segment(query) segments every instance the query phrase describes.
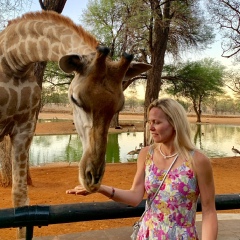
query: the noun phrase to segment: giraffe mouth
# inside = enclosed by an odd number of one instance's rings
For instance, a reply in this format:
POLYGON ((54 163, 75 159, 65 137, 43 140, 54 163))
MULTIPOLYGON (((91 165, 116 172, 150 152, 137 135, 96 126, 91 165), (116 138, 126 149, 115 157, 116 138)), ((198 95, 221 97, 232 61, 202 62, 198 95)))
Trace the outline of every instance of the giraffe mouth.
POLYGON ((90 163, 89 165, 84 168, 84 166, 81 166, 81 161, 80 164, 80 172, 79 179, 82 186, 89 192, 94 193, 92 192, 97 192, 100 187, 104 173, 105 169, 105 162, 104 160, 102 165, 96 167, 94 164, 90 163))

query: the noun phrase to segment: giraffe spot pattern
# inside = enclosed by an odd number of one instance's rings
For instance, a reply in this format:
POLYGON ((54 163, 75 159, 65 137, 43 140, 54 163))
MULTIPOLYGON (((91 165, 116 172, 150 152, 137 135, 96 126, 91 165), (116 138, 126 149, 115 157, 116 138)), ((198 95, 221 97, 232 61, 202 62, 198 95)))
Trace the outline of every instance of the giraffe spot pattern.
POLYGON ((3 87, 0 87, 1 98, 0 99, 0 106, 3 107, 4 106, 8 103, 9 95, 8 91, 3 87))

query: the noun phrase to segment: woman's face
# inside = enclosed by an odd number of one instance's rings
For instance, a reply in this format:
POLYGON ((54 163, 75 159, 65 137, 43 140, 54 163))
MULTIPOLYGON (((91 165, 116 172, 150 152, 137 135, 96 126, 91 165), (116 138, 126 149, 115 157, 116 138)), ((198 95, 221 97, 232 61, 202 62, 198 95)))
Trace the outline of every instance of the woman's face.
POLYGON ((175 131, 171 124, 169 122, 165 113, 160 109, 156 107, 154 107, 150 110, 149 115, 148 121, 149 125, 149 128, 152 135, 152 137, 155 143, 167 143, 173 141, 175 136, 175 131))

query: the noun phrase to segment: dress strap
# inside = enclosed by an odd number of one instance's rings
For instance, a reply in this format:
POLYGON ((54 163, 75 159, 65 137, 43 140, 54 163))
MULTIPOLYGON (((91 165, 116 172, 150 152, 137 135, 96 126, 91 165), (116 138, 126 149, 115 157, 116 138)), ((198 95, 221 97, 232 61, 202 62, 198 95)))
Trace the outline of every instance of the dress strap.
POLYGON ((154 151, 154 144, 152 144, 151 146, 150 144, 149 150, 150 151, 148 151, 151 156, 153 155, 154 151))
POLYGON ((150 159, 152 163, 152 158, 154 151, 154 145, 152 145, 154 144, 150 145, 148 151, 145 161, 145 169, 147 164, 148 166, 148 162, 150 159))

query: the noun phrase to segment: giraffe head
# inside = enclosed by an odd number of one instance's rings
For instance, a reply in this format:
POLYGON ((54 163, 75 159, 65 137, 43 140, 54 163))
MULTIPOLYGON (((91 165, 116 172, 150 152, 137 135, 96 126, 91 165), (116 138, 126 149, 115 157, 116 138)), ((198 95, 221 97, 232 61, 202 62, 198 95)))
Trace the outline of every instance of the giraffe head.
POLYGON ((59 62, 60 68, 67 73, 74 72, 75 76, 69 88, 69 98, 72 104, 75 127, 81 139, 83 148, 83 154, 80 162, 79 177, 80 183, 90 192, 96 192, 100 186, 102 178, 104 174, 105 166, 105 157, 107 142, 107 138, 110 122, 114 114, 121 110, 124 104, 124 97, 122 87, 122 81, 133 77, 150 69, 151 65, 140 63, 132 63, 133 55, 124 54, 118 62, 112 61, 108 58, 109 49, 105 47, 98 47, 96 52, 88 55, 69 54, 62 57, 59 62))

